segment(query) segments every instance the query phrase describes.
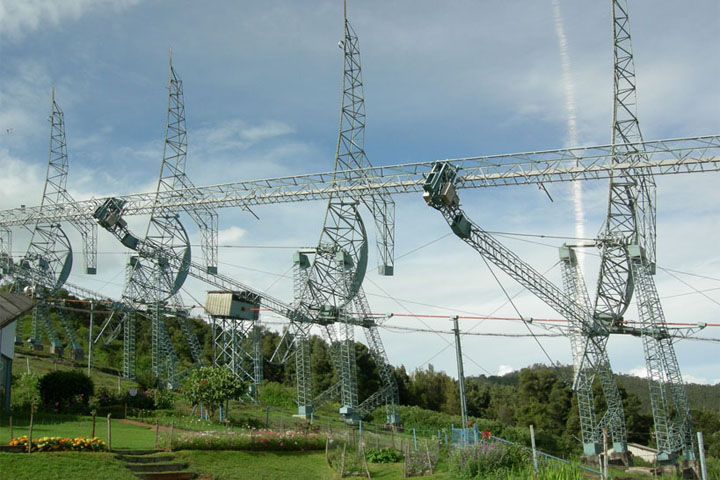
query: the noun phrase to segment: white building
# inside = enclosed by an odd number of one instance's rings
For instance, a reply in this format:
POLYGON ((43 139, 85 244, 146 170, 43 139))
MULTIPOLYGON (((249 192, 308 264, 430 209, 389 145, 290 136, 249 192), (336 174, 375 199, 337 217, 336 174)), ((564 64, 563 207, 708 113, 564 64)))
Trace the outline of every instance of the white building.
POLYGON ((16 294, 0 292, 0 408, 9 409, 10 405, 10 394, 12 367, 12 362, 14 357, 15 335, 16 320, 25 313, 33 308, 35 301, 25 296, 16 294))

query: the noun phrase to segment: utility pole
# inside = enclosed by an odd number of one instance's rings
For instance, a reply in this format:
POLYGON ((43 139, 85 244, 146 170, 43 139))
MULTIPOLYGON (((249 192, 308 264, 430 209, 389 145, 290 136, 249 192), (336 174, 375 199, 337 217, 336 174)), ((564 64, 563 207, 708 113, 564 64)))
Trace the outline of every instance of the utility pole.
POLYGON ((91 374, 92 363, 93 345, 93 333, 94 311, 94 302, 92 299, 90 302, 90 321, 89 325, 88 348, 88 359, 87 374, 89 378, 91 374))
POLYGON ((461 420, 462 418, 463 433, 467 427, 468 421, 465 390, 463 364, 461 344, 458 323, 458 316, 456 315, 449 318, 453 321, 456 351, 458 376, 460 396, 461 420))

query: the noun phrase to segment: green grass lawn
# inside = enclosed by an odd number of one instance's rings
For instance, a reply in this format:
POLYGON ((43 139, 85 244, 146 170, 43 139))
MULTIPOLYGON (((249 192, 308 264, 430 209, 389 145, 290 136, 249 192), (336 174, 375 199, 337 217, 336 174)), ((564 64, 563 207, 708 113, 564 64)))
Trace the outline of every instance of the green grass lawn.
MULTIPOLYGON (((211 475, 215 479, 231 480, 238 479, 282 480, 289 479, 316 479, 320 480, 340 478, 339 474, 327 465, 324 452, 306 452, 290 453, 268 452, 220 451, 180 451, 174 453, 178 458, 191 464, 191 469, 197 472, 211 475)), ((375 464, 369 463, 369 467, 372 478, 391 479, 403 479, 403 464, 375 464)), ((446 472, 439 472, 434 475, 425 477, 431 479, 448 479, 453 478, 446 472)))
POLYGON ((60 480, 75 479, 130 480, 137 479, 123 464, 115 459, 113 454, 105 453, 60 452, 56 453, 46 452, 32 454, 0 453, 0 478, 18 480, 56 479, 60 480))
MULTIPOLYGON (((40 414, 34 422, 33 429, 33 439, 47 436, 68 437, 74 438, 79 436, 90 437, 92 432, 92 424, 91 417, 83 416, 59 416, 51 417, 40 414)), ((155 439, 155 432, 145 427, 125 424, 111 418, 112 449, 149 449, 154 447, 155 439)), ((18 418, 16 415, 13 419, 13 433, 15 437, 28 435, 28 428, 29 418, 18 418)), ((8 423, 8 417, 3 415, 0 419, 0 444, 7 445, 10 440, 10 435, 8 423)), ((107 443, 107 422, 106 417, 96 419, 95 436, 107 443)), ((161 432, 161 445, 165 445, 165 435, 161 432)))
MULTIPOLYGON (((338 479, 339 475, 326 464, 324 452, 274 453, 231 451, 182 451, 173 453, 178 459, 190 463, 189 470, 205 475, 217 480, 250 479, 266 480, 307 479, 327 480, 338 479)), ((55 479, 79 478, 84 479, 122 480, 135 478, 112 454, 100 453, 61 452, 55 453, 14 454, 0 452, 0 472, 3 478, 18 480, 55 479)), ((402 479, 402 464, 369 464, 372 478, 388 479, 402 479)), ((440 473, 426 478, 435 479, 450 479, 449 473, 440 473)))

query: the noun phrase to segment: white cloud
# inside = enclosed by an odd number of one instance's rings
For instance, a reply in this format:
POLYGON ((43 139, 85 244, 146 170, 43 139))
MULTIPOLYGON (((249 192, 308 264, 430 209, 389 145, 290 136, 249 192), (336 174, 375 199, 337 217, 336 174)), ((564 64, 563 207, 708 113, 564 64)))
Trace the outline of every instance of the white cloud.
MULTIPOLYGON (((690 383, 695 384, 708 385, 712 385, 718 382, 718 379, 710 380, 706 377, 702 377, 691 374, 683 374, 682 376, 685 383, 688 384, 690 383)), ((648 378, 646 366, 638 366, 629 370, 626 374, 642 378, 648 378)))
POLYGON ((75 21, 93 9, 110 7, 119 10, 137 4, 141 0, 65 0, 61 1, 49 0, 0 0, 0 37, 5 36, 13 40, 20 40, 25 36, 47 25, 57 26, 64 22, 75 21))
POLYGON ((285 123, 278 121, 268 121, 255 125, 249 125, 245 120, 236 119, 224 121, 215 126, 202 128, 189 133, 193 143, 191 149, 206 153, 214 153, 231 151, 235 152, 245 150, 261 142, 293 133, 294 129, 285 123))
POLYGON ((709 379, 697 377, 689 374, 683 374, 683 379, 686 384, 690 383, 695 384, 714 384, 711 382, 707 380, 709 379))
POLYGON ((503 376, 512 372, 516 370, 516 369, 511 366, 502 364, 498 366, 497 375, 498 376, 503 376))
POLYGON ((275 121, 269 121, 256 126, 251 126, 246 128, 241 131, 241 137, 251 144, 253 144, 266 139, 289 134, 295 132, 293 128, 283 122, 275 121))
POLYGON ((232 226, 232 227, 218 231, 218 245, 230 245, 234 246, 239 245, 242 241, 246 234, 245 230, 241 228, 236 226, 232 226))
POLYGON ((644 366, 638 366, 631 369, 626 374, 642 378, 647 378, 647 368, 644 366))
POLYGON ((39 165, 29 165, 9 153, 7 149, 0 148, 0 170, 2 173, 2 188, 0 188, 0 207, 5 209, 16 208, 23 204, 30 206, 39 205, 42 195, 42 190, 45 178, 45 170, 41 169, 39 165))

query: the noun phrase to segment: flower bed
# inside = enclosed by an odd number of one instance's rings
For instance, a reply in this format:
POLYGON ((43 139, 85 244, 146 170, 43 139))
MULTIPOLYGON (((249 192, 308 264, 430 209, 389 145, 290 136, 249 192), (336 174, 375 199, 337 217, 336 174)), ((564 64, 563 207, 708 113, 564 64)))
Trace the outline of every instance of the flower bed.
POLYGON ((197 434, 189 434, 183 435, 173 441, 173 448, 179 450, 183 449, 190 450, 242 450, 265 451, 290 451, 321 450, 325 448, 326 437, 322 434, 299 432, 291 430, 278 432, 270 430, 252 430, 247 433, 239 433, 229 432, 225 433, 211 432, 204 432, 197 434))
MULTIPOLYGON (((77 437, 75 438, 53 437, 42 437, 32 440, 32 451, 80 451, 84 452, 107 451, 107 444, 98 438, 77 437)), ((27 449, 28 443, 28 438, 24 436, 13 438, 9 443, 10 446, 20 446, 27 449)))

